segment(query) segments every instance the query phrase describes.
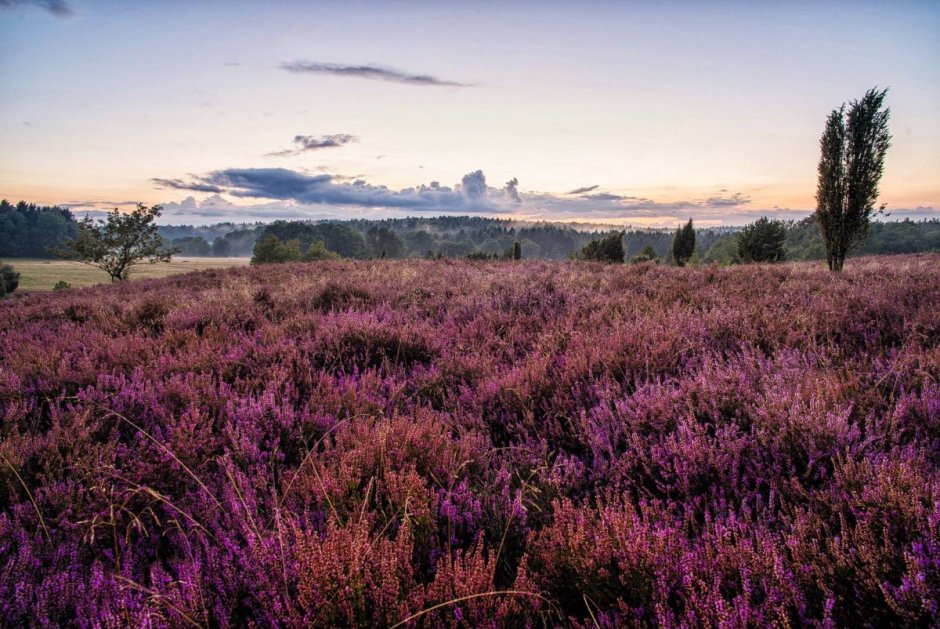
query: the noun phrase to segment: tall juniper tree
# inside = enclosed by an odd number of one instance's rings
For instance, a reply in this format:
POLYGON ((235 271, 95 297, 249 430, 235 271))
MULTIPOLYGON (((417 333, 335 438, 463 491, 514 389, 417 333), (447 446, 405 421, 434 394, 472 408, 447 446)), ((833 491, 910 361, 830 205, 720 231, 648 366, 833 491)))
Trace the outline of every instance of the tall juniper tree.
POLYGON ((830 270, 841 271, 847 254, 865 241, 879 191, 878 185, 884 169, 884 158, 891 139, 888 129, 889 109, 882 106, 887 90, 870 89, 861 100, 851 102, 848 107, 844 104, 830 113, 820 142, 821 156, 818 167, 817 209, 815 215, 825 241, 827 261, 830 270))
POLYGON ((673 239, 671 251, 674 260, 678 266, 682 267, 690 260, 694 252, 695 246, 695 231, 691 217, 686 225, 678 229, 673 239))

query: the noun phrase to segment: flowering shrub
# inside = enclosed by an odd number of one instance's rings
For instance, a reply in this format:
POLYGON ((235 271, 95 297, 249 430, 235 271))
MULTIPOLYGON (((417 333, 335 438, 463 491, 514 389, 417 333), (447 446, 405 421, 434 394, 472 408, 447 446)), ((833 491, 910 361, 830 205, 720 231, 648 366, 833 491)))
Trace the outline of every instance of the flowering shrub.
POLYGON ((432 261, 328 262, 237 269, 23 297, 0 304, 0 617, 11 626, 575 626, 936 626, 940 618, 940 257, 929 255, 857 260, 839 276, 809 264, 683 269, 652 265, 610 266, 587 263, 432 261))

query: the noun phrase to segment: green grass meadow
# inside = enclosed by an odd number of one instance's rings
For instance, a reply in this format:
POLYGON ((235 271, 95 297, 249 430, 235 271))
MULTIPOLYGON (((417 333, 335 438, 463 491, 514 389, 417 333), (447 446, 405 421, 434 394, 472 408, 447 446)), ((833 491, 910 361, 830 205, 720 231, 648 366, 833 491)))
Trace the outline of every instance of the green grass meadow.
MULTIPOLYGON (((110 282, 109 276, 103 271, 94 267, 76 262, 59 260, 20 258, 4 258, 2 262, 13 266, 20 275, 19 291, 39 291, 52 290, 58 281, 64 281, 74 288, 90 286, 110 282)), ((131 270, 130 280, 159 278, 203 269, 235 267, 249 265, 249 258, 219 258, 179 257, 168 263, 142 264, 136 266, 131 270)))

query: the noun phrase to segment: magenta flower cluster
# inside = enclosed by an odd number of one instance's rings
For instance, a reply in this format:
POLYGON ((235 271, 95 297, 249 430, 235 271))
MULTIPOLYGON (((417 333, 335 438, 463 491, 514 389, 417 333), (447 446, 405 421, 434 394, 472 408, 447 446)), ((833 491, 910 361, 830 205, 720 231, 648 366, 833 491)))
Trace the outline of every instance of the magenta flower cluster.
POLYGON ((669 626, 937 626, 940 611, 940 255, 855 260, 841 275, 810 264, 682 269, 651 265, 613 266, 585 263, 430 261, 333 262, 255 267, 23 297, 0 303, 0 623, 12 626, 150 627, 319 626, 669 626))

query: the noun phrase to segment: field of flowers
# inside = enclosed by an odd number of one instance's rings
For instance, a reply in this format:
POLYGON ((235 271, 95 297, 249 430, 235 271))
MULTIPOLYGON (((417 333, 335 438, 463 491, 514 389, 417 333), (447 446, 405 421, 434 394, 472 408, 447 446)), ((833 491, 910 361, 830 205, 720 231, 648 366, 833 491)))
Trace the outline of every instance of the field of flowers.
POLYGON ((0 624, 11 626, 501 626, 937 626, 940 611, 940 255, 853 260, 840 276, 810 264, 721 268, 616 267, 583 263, 428 261, 337 262, 229 269, 58 293, 24 295, 0 304, 0 624))

